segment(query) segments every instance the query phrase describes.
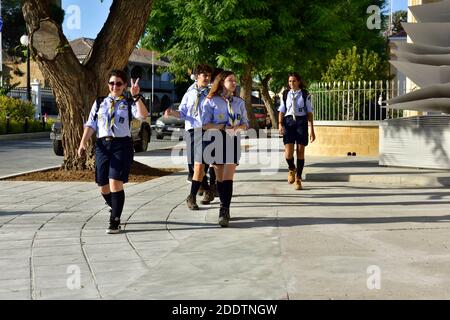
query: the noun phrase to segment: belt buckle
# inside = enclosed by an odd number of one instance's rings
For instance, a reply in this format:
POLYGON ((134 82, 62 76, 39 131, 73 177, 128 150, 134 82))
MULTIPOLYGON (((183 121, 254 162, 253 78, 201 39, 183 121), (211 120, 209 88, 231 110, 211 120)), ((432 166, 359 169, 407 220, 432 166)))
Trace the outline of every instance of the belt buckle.
POLYGON ((113 139, 113 137, 107 136, 109 137, 105 137, 105 141, 112 141, 113 139))

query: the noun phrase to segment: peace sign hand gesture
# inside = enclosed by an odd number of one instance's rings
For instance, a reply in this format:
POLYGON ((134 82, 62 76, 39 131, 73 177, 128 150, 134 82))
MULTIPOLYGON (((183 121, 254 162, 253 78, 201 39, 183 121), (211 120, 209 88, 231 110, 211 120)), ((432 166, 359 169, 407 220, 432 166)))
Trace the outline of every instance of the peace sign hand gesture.
POLYGON ((140 88, 138 84, 139 78, 137 78, 135 82, 133 81, 135 80, 131 79, 131 95, 134 96, 139 94, 140 90, 140 88))

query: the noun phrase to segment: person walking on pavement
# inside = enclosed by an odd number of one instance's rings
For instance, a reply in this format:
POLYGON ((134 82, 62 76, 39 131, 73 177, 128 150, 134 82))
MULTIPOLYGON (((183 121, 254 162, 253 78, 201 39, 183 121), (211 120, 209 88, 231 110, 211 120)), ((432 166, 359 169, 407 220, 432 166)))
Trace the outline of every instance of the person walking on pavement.
POLYGON ((202 157, 203 145, 203 130, 201 120, 201 106, 208 93, 208 86, 211 78, 212 68, 205 64, 197 66, 195 73, 196 79, 196 83, 189 88, 183 97, 179 107, 179 111, 173 110, 169 108, 165 111, 165 116, 174 116, 185 120, 185 129, 188 133, 187 138, 187 151, 188 163, 194 164, 194 174, 192 178, 191 190, 186 200, 187 205, 190 210, 199 210, 196 200, 196 196, 201 186, 204 188, 204 197, 201 203, 208 204, 214 200, 214 194, 209 185, 205 173, 205 164, 202 157))
POLYGON ((204 158, 215 167, 217 183, 220 200, 219 218, 218 222, 221 227, 228 227, 230 218, 230 206, 233 193, 233 184, 234 174, 240 158, 241 153, 240 146, 240 132, 248 129, 249 124, 244 100, 235 96, 237 83, 235 74, 230 71, 224 71, 216 77, 214 82, 207 98, 202 106, 202 120, 203 128, 207 130, 204 137, 205 143, 204 158), (209 154, 208 150, 213 150, 209 154))
POLYGON ((298 73, 291 73, 288 78, 288 82, 290 90, 284 90, 279 109, 279 132, 283 137, 283 142, 285 146, 285 157, 288 164, 289 171, 288 176, 288 181, 290 184, 294 183, 295 189, 302 190, 302 174, 305 162, 305 148, 308 144, 309 138, 312 143, 315 139, 315 135, 313 121, 313 107, 311 101, 311 97, 308 93, 304 82, 298 73), (297 167, 294 163, 294 143, 297 147, 297 167), (308 137, 308 122, 310 123, 311 129, 311 135, 308 137))
POLYGON ((132 117, 143 119, 147 118, 148 112, 143 100, 138 83, 139 77, 135 82, 131 78, 131 90, 132 100, 127 100, 123 94, 127 87, 127 74, 120 70, 112 70, 109 75, 109 96, 97 98, 92 107, 87 121, 84 126, 84 132, 78 150, 78 156, 85 156, 87 143, 95 131, 97 135, 95 150, 96 165, 95 178, 96 182, 100 187, 100 191, 107 204, 111 208, 110 213, 109 226, 105 233, 112 234, 120 233, 120 218, 123 210, 125 199, 124 185, 127 181, 133 159, 133 147, 130 126, 132 117))

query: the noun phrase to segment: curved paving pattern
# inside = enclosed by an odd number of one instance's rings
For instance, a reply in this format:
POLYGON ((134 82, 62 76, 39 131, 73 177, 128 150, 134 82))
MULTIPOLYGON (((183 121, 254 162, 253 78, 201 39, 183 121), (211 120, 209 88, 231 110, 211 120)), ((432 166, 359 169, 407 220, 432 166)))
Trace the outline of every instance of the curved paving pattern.
MULTIPOLYGON (((450 298, 450 242, 448 235, 450 224, 450 194, 447 188, 384 186, 371 183, 323 182, 305 182, 305 190, 296 193, 285 181, 286 171, 262 175, 256 165, 240 164, 236 178, 231 227, 224 229, 217 226, 218 201, 195 212, 187 210, 184 201, 190 185, 186 184, 184 174, 175 174, 139 184, 129 184, 126 189, 127 198, 123 215, 124 232, 118 235, 104 235, 109 214, 94 183, 58 183, 0 182, 0 299, 254 299, 441 298, 450 298), (381 290, 367 289, 367 268, 374 265, 381 269, 381 290), (70 290, 66 284, 72 284, 73 265, 81 272, 81 288, 70 290)), ((336 165, 351 171, 358 167, 362 174, 373 174, 371 166, 353 159, 346 164, 337 165, 334 159, 320 159, 315 163, 308 163, 306 173, 331 171, 336 165)), ((386 173, 396 173, 390 168, 385 168, 386 173)))

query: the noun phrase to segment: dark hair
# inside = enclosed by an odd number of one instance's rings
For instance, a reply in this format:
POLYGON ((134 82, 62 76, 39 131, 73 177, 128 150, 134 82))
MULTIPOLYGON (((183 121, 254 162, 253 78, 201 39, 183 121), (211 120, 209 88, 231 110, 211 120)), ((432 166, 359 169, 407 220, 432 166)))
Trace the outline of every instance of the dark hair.
POLYGON ((212 74, 213 70, 212 67, 206 64, 199 64, 195 69, 194 73, 195 75, 204 74, 212 74))
POLYGON ((299 83, 299 88, 301 89, 305 89, 307 88, 307 84, 306 83, 300 75, 299 73, 295 72, 294 73, 290 73, 288 74, 288 78, 291 77, 295 77, 299 83))
POLYGON ((127 75, 124 71, 116 69, 110 71, 108 78, 108 79, 112 77, 113 76, 119 77, 124 83, 126 85, 128 84, 128 80, 127 75))
POLYGON ((212 73, 211 78, 211 82, 215 82, 214 81, 217 76, 218 75, 223 71, 225 70, 221 68, 215 68, 213 72, 212 73))
POLYGON ((221 95, 224 89, 224 81, 227 77, 231 75, 235 75, 234 72, 230 71, 223 71, 216 76, 209 93, 207 97, 211 99, 213 96, 221 95))

